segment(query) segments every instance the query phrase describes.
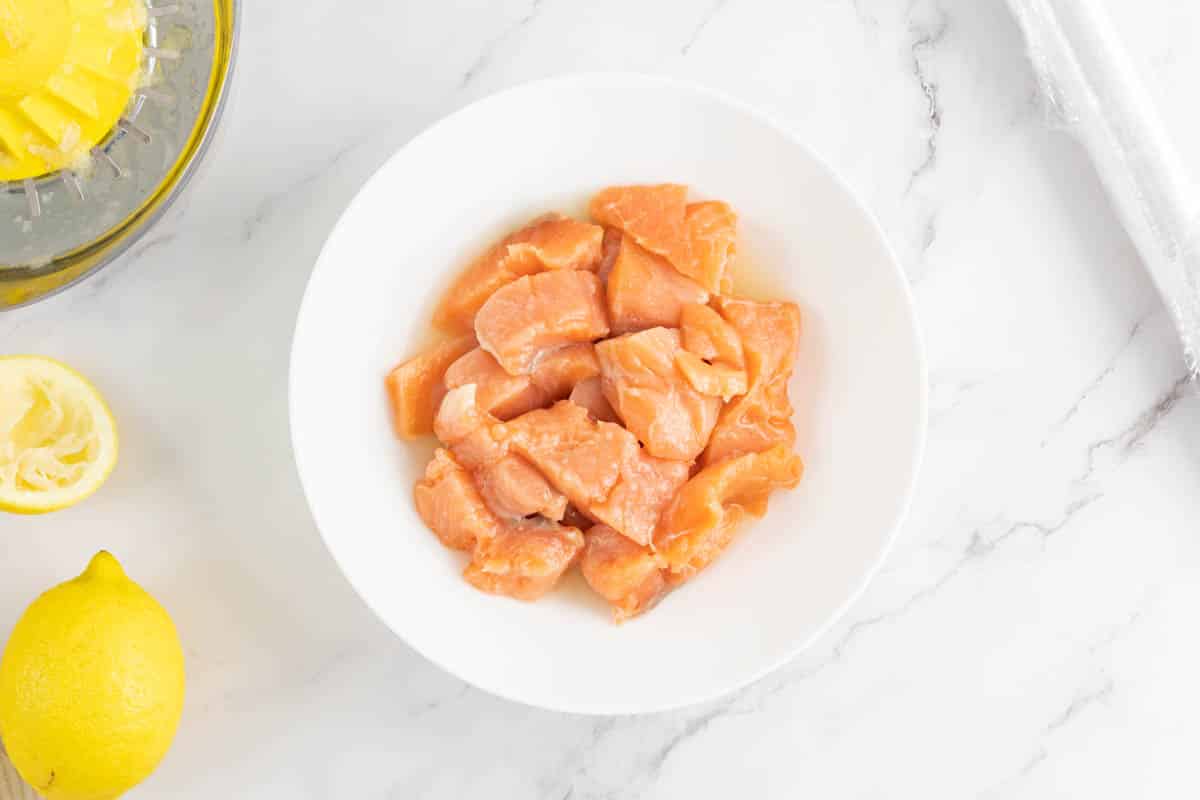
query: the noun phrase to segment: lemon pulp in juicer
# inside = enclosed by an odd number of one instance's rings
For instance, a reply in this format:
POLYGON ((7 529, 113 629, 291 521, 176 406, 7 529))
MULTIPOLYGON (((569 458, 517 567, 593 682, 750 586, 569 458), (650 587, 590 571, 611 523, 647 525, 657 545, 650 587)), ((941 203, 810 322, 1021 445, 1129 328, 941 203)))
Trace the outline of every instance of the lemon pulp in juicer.
POLYGON ((103 140, 118 121, 138 85, 147 15, 143 0, 0 0, 0 181, 23 180, 84 163, 91 148, 103 140))

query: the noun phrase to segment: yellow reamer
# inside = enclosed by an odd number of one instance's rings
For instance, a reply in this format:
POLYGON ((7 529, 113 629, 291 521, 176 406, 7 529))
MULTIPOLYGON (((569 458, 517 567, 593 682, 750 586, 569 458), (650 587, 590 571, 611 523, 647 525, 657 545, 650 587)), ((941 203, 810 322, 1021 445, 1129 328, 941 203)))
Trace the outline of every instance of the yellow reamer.
POLYGON ((91 148, 103 140, 119 120, 139 82, 147 13, 143 0, 0 0, 0 182, 32 178, 65 168, 79 168, 86 163, 91 148))

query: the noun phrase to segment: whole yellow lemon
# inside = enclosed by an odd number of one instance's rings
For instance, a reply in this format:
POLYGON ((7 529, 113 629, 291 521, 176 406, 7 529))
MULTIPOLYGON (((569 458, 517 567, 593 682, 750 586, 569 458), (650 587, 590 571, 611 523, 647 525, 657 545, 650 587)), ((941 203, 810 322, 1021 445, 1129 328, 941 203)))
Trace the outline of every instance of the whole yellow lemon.
POLYGON ((100 551, 79 577, 53 588, 34 601, 19 620, 0 660, 0 737, 16 770, 34 789, 51 800, 112 800, 144 779, 157 767, 173 740, 182 712, 185 679, 183 654, 176 630, 163 606, 129 578, 113 555, 100 551))

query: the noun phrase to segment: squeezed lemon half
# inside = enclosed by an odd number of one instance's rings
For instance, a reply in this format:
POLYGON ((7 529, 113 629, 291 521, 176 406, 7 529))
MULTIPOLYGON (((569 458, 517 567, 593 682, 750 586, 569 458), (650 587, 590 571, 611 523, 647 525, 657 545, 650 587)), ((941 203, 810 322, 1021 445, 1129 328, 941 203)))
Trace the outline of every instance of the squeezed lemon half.
POLYGON ((71 506, 95 492, 108 476, 117 462, 118 440, 113 416, 97 389, 78 373, 51 359, 33 356, 0 357, 0 511, 29 514, 45 513, 71 506))
POLYGON ((36 177, 63 168, 77 168, 86 161, 91 148, 107 136, 124 111, 139 81, 147 14, 143 0, 0 0, 0 182, 36 177))

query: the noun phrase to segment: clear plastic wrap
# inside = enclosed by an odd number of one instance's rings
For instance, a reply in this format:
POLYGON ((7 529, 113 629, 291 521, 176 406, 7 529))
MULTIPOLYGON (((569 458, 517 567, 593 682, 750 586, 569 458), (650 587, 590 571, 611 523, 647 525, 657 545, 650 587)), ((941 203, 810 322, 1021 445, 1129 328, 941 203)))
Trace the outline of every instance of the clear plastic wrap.
POLYGON ((21 778, 7 757, 2 745, 0 745, 0 800, 39 800, 38 795, 21 778))
POLYGON ((1102 7, 1094 0, 1008 0, 1026 37, 1030 57, 1055 121, 1077 138, 1088 152, 1114 206, 1172 314, 1182 337, 1187 365, 1194 378, 1200 370, 1200 198, 1102 7))

